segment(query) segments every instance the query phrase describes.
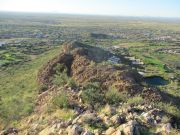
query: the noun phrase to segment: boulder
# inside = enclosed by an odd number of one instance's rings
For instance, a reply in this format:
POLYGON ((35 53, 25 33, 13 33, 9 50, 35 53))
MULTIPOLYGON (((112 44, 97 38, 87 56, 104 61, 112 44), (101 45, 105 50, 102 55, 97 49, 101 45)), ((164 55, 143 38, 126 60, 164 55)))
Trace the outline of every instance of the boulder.
POLYGON ((155 123, 155 121, 153 117, 152 116, 151 112, 146 112, 145 114, 145 112, 141 114, 144 118, 145 122, 151 125, 154 125, 155 123))
POLYGON ((74 125, 70 128, 68 128, 68 135, 81 135, 82 132, 83 134, 84 129, 78 125, 76 124, 74 125))
POLYGON ((166 123, 168 124, 164 124, 162 128, 162 130, 169 134, 170 133, 172 128, 171 123, 166 123))
POLYGON ((79 116, 75 118, 72 122, 72 124, 77 124, 81 116, 80 114, 79 116))
POLYGON ((149 125, 155 125, 155 121, 153 117, 148 117, 147 116, 146 121, 149 125))
POLYGON ((111 135, 116 131, 114 127, 110 127, 106 130, 105 135, 111 135))
POLYGON ((113 116, 109 119, 111 120, 113 124, 121 124, 125 123, 125 117, 121 116, 117 114, 113 116))
POLYGON ((82 135, 93 135, 95 134, 89 131, 85 131, 82 135))
POLYGON ((125 123, 123 126, 123 131, 124 135, 140 135, 139 131, 138 130, 138 123, 134 120, 129 121, 126 125, 125 123))
POLYGON ((102 132, 98 129, 96 129, 95 131, 94 129, 94 134, 97 135, 101 135, 102 132))
POLYGON ((104 123, 108 125, 111 125, 112 124, 110 118, 107 116, 106 115, 103 119, 104 123))
POLYGON ((68 122, 63 121, 56 124, 56 126, 57 129, 63 128, 67 128, 70 124, 69 120, 68 122))
POLYGON ((115 134, 113 135, 123 135, 122 132, 123 131, 117 130, 115 134))
POLYGON ((47 135, 52 134, 56 132, 55 126, 51 126, 53 127, 47 127, 40 132, 39 135, 47 135))
POLYGON ((8 128, 8 129, 0 132, 0 135, 18 135, 18 130, 17 129, 12 127, 13 128, 8 128))
POLYGON ((134 119, 134 117, 133 113, 128 113, 128 115, 126 115, 126 118, 128 121, 134 119))
POLYGON ((104 120, 104 118, 107 116, 103 113, 97 116, 101 117, 100 118, 104 120))
POLYGON ((156 118, 156 124, 159 124, 162 120, 163 119, 159 116, 156 116, 155 120, 156 118))

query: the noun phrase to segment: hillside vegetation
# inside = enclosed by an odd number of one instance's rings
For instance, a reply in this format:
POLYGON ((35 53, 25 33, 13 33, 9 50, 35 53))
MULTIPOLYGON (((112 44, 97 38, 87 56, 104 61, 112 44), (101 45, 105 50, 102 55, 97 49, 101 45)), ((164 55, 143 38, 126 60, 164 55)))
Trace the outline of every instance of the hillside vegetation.
MULTIPOLYGON (((114 54, 97 47, 93 47, 77 42, 70 42, 63 45, 62 51, 42 67, 39 71, 37 80, 40 87, 39 89, 39 93, 34 111, 31 115, 23 119, 16 125, 20 129, 19 134, 70 134, 80 134, 86 132, 90 134, 98 133, 99 134, 103 133, 110 134, 122 133, 127 134, 132 132, 134 134, 150 134, 158 131, 163 133, 167 132, 164 126, 169 122, 173 122, 173 126, 176 127, 179 125, 179 111, 175 104, 171 98, 166 99, 166 94, 155 88, 143 86, 143 78, 134 70, 133 70, 126 65, 121 65, 104 62, 114 54), (34 123, 38 123, 35 129, 34 127, 34 123), (101 57, 96 58, 100 53, 101 57), (174 104, 168 104, 168 102, 172 102, 174 104), (131 129, 136 129, 136 131, 131 131, 131 129), (164 106, 168 107, 169 111, 164 106)), ((173 133, 177 132, 174 128, 173 133)))
POLYGON ((156 134, 169 135, 180 134, 179 130, 180 126, 180 66, 180 26, 179 20, 153 19, 117 17, 73 16, 60 15, 36 14, 0 13, 0 25, 1 29, 0 34, 0 135, 8 135, 12 134, 25 135, 98 135, 147 135, 156 134))
POLYGON ((37 76, 38 71, 41 67, 44 64, 50 59, 51 59, 59 53, 59 49, 55 48, 57 49, 52 50, 41 55, 37 58, 36 58, 31 62, 27 63, 22 66, 17 65, 17 66, 7 68, 7 69, 1 71, 0 74, 1 74, 0 83, 1 90, 0 93, 1 97, 0 104, 1 104, 0 108, 1 124, 9 124, 9 122, 15 122, 21 118, 22 116, 26 116, 33 112, 33 109, 36 98, 38 93, 38 89, 37 76))

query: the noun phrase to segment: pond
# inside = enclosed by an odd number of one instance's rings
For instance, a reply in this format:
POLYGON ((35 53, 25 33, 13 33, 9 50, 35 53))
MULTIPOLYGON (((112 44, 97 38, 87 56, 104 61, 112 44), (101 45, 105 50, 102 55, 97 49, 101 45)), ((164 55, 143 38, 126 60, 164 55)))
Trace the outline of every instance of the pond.
POLYGON ((151 77, 146 77, 144 78, 146 83, 150 85, 167 85, 168 83, 169 82, 162 77, 158 76, 149 76, 151 77))
POLYGON ((0 45, 1 47, 4 43, 5 45, 5 42, 1 42, 0 40, 0 45))

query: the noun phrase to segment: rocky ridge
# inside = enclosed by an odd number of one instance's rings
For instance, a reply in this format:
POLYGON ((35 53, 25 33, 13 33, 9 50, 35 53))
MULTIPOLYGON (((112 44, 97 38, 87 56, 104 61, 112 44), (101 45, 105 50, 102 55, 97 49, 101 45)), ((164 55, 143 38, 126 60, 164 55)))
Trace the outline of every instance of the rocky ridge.
POLYGON ((1 132, 0 135, 20 134, 33 135, 143 135, 145 134, 164 135, 177 132, 173 130, 173 117, 161 110, 149 104, 153 102, 163 101, 163 94, 155 88, 143 88, 138 82, 142 80, 141 76, 137 73, 133 71, 127 66, 121 66, 109 64, 101 64, 114 54, 112 54, 99 48, 86 45, 76 42, 72 42, 70 43, 66 43, 63 47, 63 51, 56 57, 43 66, 38 75, 38 81, 40 85, 47 84, 47 90, 39 92, 34 113, 30 116, 22 120, 18 129, 14 128, 10 128, 1 132), (120 102, 114 105, 103 102, 103 106, 98 109, 94 109, 94 107, 85 104, 82 98, 82 94, 84 86, 90 82, 99 82, 102 94, 108 91, 109 86, 114 86, 120 93, 125 91, 128 93, 128 97, 131 98, 137 94, 142 96, 143 100, 140 104, 129 104, 125 102, 120 102), (75 80, 78 85, 79 86, 74 88, 67 85, 59 86, 54 85, 52 81, 55 73, 54 67, 59 63, 64 65, 67 69, 67 75, 75 80), (70 103, 70 108, 59 109, 50 107, 52 101, 56 95, 61 94, 62 90, 68 92, 68 99, 70 103), (64 118, 65 114, 72 115, 72 117, 64 118))

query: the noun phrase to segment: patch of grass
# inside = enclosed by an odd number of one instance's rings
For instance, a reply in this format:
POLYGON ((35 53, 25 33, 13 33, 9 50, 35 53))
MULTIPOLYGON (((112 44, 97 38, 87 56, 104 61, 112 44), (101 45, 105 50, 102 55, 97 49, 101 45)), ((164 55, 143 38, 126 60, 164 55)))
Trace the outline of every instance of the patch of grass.
POLYGON ((53 118, 67 120, 73 119, 75 116, 75 114, 73 110, 69 109, 65 108, 67 109, 55 109, 51 112, 45 113, 45 119, 48 120, 53 118))
POLYGON ((33 60, 33 61, 25 63, 22 65, 18 65, 10 67, 7 67, 6 70, 0 70, 0 90, 1 104, 0 115, 1 123, 7 124, 13 121, 19 120, 21 117, 27 115, 32 112, 34 104, 35 99, 38 94, 37 74, 42 65, 46 63, 49 60, 56 56, 59 52, 59 48, 55 49, 40 55, 33 60))
POLYGON ((147 55, 144 59, 144 62, 147 64, 153 65, 157 67, 159 67, 157 68, 161 71, 165 71, 164 67, 165 66, 161 63, 162 62, 157 59, 152 57, 147 57, 147 55))

